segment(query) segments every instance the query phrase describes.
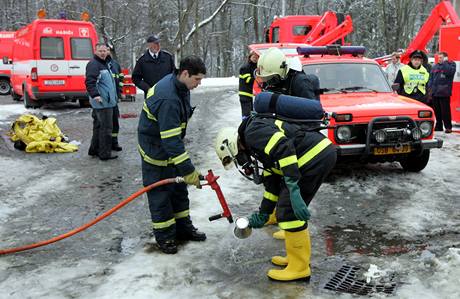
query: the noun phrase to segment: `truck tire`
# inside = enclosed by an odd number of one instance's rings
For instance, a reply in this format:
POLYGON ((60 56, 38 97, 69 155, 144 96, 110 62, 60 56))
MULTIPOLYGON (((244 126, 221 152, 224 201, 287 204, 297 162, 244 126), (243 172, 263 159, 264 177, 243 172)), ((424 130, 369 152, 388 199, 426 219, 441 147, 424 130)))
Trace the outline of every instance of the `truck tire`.
POLYGON ((410 172, 419 172, 425 168, 428 163, 430 155, 430 150, 426 148, 421 154, 417 153, 411 154, 404 159, 400 161, 400 163, 404 170, 410 172))
POLYGON ((4 96, 5 95, 9 95, 11 92, 11 87, 10 83, 8 79, 3 78, 1 79, 0 80, 0 95, 4 96))
POLYGON ((23 93, 23 100, 25 108, 39 108, 42 106, 41 102, 32 100, 29 95, 27 90, 24 86, 23 93))
POLYGON ((21 100, 21 96, 15 93, 13 89, 11 91, 11 95, 14 101, 19 101, 21 100))

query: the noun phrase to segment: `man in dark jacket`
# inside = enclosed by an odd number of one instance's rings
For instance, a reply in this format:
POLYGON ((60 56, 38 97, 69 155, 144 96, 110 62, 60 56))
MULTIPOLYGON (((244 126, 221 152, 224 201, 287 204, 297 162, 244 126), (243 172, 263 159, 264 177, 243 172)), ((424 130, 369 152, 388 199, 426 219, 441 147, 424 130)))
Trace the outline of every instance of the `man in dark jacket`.
POLYGON ((237 131, 232 128, 225 128, 220 131, 216 139, 215 148, 217 154, 226 169, 232 166, 235 159, 240 166, 255 158, 263 164, 263 179, 265 190, 259 211, 252 214, 249 220, 250 226, 254 228, 262 228, 275 208, 279 227, 285 231, 285 244, 287 257, 277 256, 272 258, 273 264, 286 267, 282 270, 270 270, 267 275, 272 279, 280 281, 289 281, 301 279, 308 279, 310 275, 310 265, 311 247, 310 236, 307 228, 310 217, 308 206, 312 200, 325 178, 335 165, 336 159, 336 150, 331 141, 319 132, 304 130, 301 125, 255 115, 252 115, 242 121, 237 131), (280 196, 283 184, 289 190, 288 196, 280 196))
POLYGON ((147 95, 148 90, 166 75, 172 73, 175 69, 175 67, 173 55, 168 52, 161 49, 160 44, 160 40, 155 34, 147 38, 147 43, 148 49, 138 60, 132 74, 132 80, 136 86, 144 91, 145 99, 147 95))
MULTIPOLYGON (((140 116, 138 130, 138 148, 142 158, 142 171, 144 187, 163 179, 179 176, 183 176, 186 184, 194 185, 200 189, 200 174, 195 168, 185 148, 183 140, 185 136, 188 121, 192 115, 193 110, 190 104, 190 91, 199 85, 206 72, 205 66, 202 60, 194 55, 182 59, 178 72, 167 75, 149 90, 140 116)), ((189 200, 186 185, 182 183, 172 185, 162 186, 152 190, 147 193, 154 233, 158 246, 165 253, 174 255, 177 251, 176 240, 205 241, 206 235, 198 231, 193 225, 189 213, 189 200)))
POLYGON ((247 117, 253 109, 253 86, 255 78, 255 74, 254 73, 257 67, 257 63, 259 55, 252 50, 249 55, 246 63, 240 68, 239 73, 239 93, 240 101, 242 112, 242 117, 247 117))
POLYGON ((108 47, 108 54, 106 59, 112 73, 113 78, 114 78, 117 89, 117 104, 114 108, 113 113, 113 120, 112 143, 112 150, 117 151, 122 151, 122 147, 118 144, 119 124, 119 120, 120 114, 118 104, 118 102, 122 95, 121 94, 123 84, 122 81, 124 76, 121 70, 121 66, 117 61, 112 58, 110 47, 108 47))
POLYGON ((428 83, 428 87, 432 98, 432 102, 435 113, 436 119, 435 131, 442 131, 444 123, 445 133, 452 133, 452 128, 451 115, 450 98, 452 94, 452 86, 454 77, 456 70, 456 63, 448 60, 448 54, 445 52, 438 52, 438 62, 432 69, 430 73, 430 78, 428 83))
POLYGON ((410 62, 399 70, 395 79, 394 84, 398 84, 399 88, 397 89, 398 94, 417 100, 426 104, 428 104, 426 87, 429 80, 429 73, 427 69, 423 66, 424 57, 426 56, 423 51, 418 50, 414 50, 410 55, 410 62))
POLYGON ((113 109, 116 105, 117 101, 117 94, 115 82, 111 71, 106 59, 108 51, 106 45, 101 43, 96 44, 94 57, 88 63, 86 67, 86 76, 85 83, 91 105, 93 109, 92 113, 93 121, 93 134, 90 147, 88 153, 91 156, 97 156, 102 160, 107 160, 117 158, 117 156, 112 156, 111 153, 113 121, 113 109))

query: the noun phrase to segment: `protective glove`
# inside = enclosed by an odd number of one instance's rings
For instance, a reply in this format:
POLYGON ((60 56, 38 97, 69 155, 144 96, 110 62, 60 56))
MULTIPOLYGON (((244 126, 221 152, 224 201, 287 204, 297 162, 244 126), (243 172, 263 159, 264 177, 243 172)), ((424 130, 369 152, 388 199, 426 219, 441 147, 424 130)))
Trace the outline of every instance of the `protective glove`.
POLYGON ((184 182, 189 185, 194 185, 198 188, 201 189, 200 178, 202 175, 196 170, 193 171, 193 172, 189 174, 184 176, 184 182))
POLYGON ((254 212, 249 218, 249 226, 253 228, 262 228, 269 218, 269 214, 262 213, 258 212, 254 212))
POLYGON ((308 221, 310 218, 310 213, 306 204, 301 196, 299 187, 297 183, 298 181, 292 178, 286 177, 284 178, 285 182, 289 190, 290 194, 290 199, 293 210, 296 217, 300 220, 304 221, 308 221))

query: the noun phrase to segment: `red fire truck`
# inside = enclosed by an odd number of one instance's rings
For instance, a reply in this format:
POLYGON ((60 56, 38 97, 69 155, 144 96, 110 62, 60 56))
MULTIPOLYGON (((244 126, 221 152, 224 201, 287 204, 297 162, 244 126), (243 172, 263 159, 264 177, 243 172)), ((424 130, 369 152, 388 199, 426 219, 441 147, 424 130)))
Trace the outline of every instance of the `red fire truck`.
POLYGON ((435 138, 433 130, 434 120, 433 110, 428 106, 415 100, 397 95, 393 92, 380 67, 374 60, 363 57, 364 47, 343 47, 336 45, 318 47, 304 46, 296 46, 299 44, 249 44, 249 49, 260 54, 272 47, 276 47, 283 51, 289 59, 299 59, 305 73, 318 75, 322 92, 320 97, 324 110, 332 116, 326 130, 321 131, 337 146, 339 160, 355 160, 366 162, 398 161, 406 171, 417 172, 423 170, 429 161, 431 149, 442 147, 443 141, 435 138), (301 56, 293 54, 294 48, 301 56))
POLYGON ((314 46, 321 46, 336 43, 345 44, 345 37, 353 31, 352 20, 349 15, 337 14, 332 11, 326 11, 322 16, 318 15, 299 15, 293 16, 275 17, 269 28, 265 31, 265 41, 268 43, 305 43, 314 46))
POLYGON ((4 31, 0 33, 0 60, 1 58, 0 65, 0 95, 6 95, 10 94, 11 90, 10 80, 12 64, 11 63, 12 56, 13 42, 15 36, 15 32, 10 32, 4 31))
MULTIPOLYGON (((407 64, 409 61, 409 55, 415 50, 421 50, 427 52, 426 47, 436 33, 439 31, 439 42, 438 47, 439 51, 443 51, 448 53, 450 59, 456 62, 457 66, 457 71, 454 80, 451 101, 451 106, 452 120, 460 125, 460 51, 458 50, 460 47, 460 19, 450 1, 442 1, 434 7, 430 15, 420 29, 418 33, 401 56, 401 61, 407 64)), ((385 66, 391 59, 391 55, 387 55, 375 59, 380 65, 385 66)))
POLYGON ((85 85, 85 69, 88 62, 93 56, 93 49, 98 40, 97 34, 94 25, 90 23, 88 14, 82 14, 83 21, 77 21, 61 19, 44 19, 44 14, 39 14, 39 19, 35 20, 30 24, 18 30, 14 39, 11 77, 12 91, 13 98, 17 100, 22 97, 26 108, 37 107, 48 101, 79 101, 81 106, 86 106, 88 102, 85 85))

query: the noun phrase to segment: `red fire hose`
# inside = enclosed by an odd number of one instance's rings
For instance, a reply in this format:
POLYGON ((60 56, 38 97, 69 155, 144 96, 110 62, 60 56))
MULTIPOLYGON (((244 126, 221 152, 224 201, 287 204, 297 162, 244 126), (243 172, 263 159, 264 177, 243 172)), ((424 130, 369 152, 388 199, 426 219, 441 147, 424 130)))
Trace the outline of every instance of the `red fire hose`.
MULTIPOLYGON (((145 187, 139 190, 109 210, 87 223, 66 233, 57 236, 50 239, 14 248, 4 249, 0 249, 0 255, 4 255, 23 251, 47 245, 56 242, 74 235, 90 227, 100 221, 106 218, 142 194, 160 186, 175 183, 183 183, 183 177, 177 177, 162 180, 145 187)), ((231 224, 233 221, 232 216, 226 202, 222 192, 217 182, 218 176, 214 176, 212 170, 209 170, 207 176, 203 178, 206 179, 208 183, 202 185, 209 185, 216 193, 224 211, 222 214, 216 215, 209 218, 210 221, 225 217, 226 217, 231 224)))

